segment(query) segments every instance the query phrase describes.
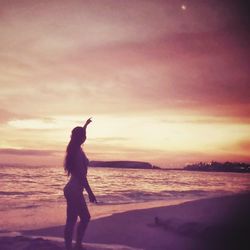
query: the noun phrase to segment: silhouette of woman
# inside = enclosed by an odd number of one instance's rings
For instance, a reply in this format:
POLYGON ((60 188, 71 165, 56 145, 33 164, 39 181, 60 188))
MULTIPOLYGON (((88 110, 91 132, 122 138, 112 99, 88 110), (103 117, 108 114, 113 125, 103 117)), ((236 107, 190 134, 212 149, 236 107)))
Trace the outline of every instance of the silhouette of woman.
POLYGON ((64 166, 65 170, 70 177, 69 181, 64 188, 64 195, 66 199, 67 203, 67 216, 65 228, 64 233, 65 245, 67 250, 72 250, 72 240, 74 229, 78 216, 80 217, 80 221, 77 227, 76 244, 75 249, 83 249, 81 244, 83 239, 84 233, 90 220, 90 214, 87 207, 83 194, 84 187, 89 195, 90 202, 97 203, 96 198, 92 191, 87 179, 87 170, 89 162, 86 156, 81 147, 81 145, 85 142, 86 138, 86 129, 88 124, 92 122, 90 118, 89 118, 83 127, 75 127, 72 131, 71 135, 71 139, 67 147, 65 161, 64 166))

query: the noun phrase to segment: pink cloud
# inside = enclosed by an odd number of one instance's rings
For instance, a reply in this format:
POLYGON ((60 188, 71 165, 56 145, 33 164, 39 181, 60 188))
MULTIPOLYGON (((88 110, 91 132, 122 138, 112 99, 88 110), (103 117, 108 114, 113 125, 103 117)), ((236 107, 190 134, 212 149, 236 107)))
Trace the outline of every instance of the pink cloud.
POLYGON ((1 80, 9 84, 11 95, 5 94, 3 105, 7 105, 11 102, 14 108, 32 109, 31 102, 37 112, 69 112, 77 99, 78 104, 75 108, 80 113, 80 107, 86 107, 89 112, 123 112, 127 110, 164 109, 176 110, 189 108, 190 112, 201 107, 211 114, 218 109, 211 106, 222 105, 226 109, 230 108, 233 115, 245 115, 247 107, 242 109, 242 104, 248 104, 247 92, 249 79, 247 65, 248 51, 247 46, 243 46, 244 28, 239 35, 235 30, 240 24, 240 19, 232 10, 232 3, 225 9, 225 4, 216 2, 206 3, 190 1, 188 10, 185 14, 178 7, 181 1, 132 2, 128 3, 113 1, 101 6, 97 1, 87 2, 77 1, 73 4, 66 1, 49 1, 42 3, 35 3, 25 0, 21 5, 19 1, 3 5, 1 24, 5 27, 1 43, 5 49, 2 53, 2 63, 6 68, 1 80), (63 93, 67 93, 67 98, 62 102, 63 93), (235 19, 237 24, 232 30, 232 23, 235 19), (88 102, 95 103, 89 107, 88 102), (122 7, 122 11, 115 12, 122 7))
POLYGON ((51 150, 39 150, 23 149, 19 149, 5 148, 1 148, 0 150, 0 154, 3 155, 7 155, 24 156, 51 156, 55 155, 59 153, 60 155, 62 152, 63 151, 51 150))

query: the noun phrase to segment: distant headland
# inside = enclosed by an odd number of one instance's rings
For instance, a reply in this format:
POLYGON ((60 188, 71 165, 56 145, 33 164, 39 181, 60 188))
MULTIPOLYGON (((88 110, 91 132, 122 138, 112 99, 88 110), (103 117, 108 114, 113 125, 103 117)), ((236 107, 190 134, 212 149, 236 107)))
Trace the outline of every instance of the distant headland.
POLYGON ((138 169, 160 169, 160 168, 151 164, 147 162, 133 161, 90 161, 89 166, 90 164, 90 167, 108 168, 121 168, 138 169))

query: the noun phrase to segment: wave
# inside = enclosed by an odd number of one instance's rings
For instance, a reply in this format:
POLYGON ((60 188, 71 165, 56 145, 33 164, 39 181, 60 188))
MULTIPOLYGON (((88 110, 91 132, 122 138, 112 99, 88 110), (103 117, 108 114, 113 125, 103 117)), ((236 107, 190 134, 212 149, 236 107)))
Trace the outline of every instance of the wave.
POLYGON ((11 191, 7 192, 9 191, 0 191, 0 195, 5 196, 9 196, 13 195, 22 196, 32 195, 39 194, 49 194, 48 192, 34 191, 23 192, 11 191))
POLYGON ((26 192, 14 192, 0 191, 0 195, 26 195, 26 192))
POLYGON ((232 192, 230 192, 222 190, 212 191, 194 190, 190 190, 188 191, 170 191, 154 192, 134 191, 128 192, 124 191, 117 192, 116 194, 102 195, 97 196, 98 202, 99 200, 101 204, 123 204, 141 202, 151 201, 162 200, 181 198, 196 198, 206 197, 219 194, 228 194, 232 192))
POLYGON ((30 209, 39 207, 42 205, 27 205, 25 206, 21 206, 15 207, 18 209, 30 209))

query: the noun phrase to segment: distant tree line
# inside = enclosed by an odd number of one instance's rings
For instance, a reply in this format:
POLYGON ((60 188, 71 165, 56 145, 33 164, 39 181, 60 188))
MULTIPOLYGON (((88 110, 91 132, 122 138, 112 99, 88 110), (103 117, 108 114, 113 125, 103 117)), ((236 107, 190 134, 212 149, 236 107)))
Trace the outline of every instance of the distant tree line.
POLYGON ((222 163, 214 161, 213 161, 209 163, 200 162, 195 164, 186 165, 188 166, 184 167, 185 170, 198 171, 208 171, 227 172, 240 172, 244 173, 246 172, 250 173, 250 164, 248 163, 230 162, 226 162, 222 163))

